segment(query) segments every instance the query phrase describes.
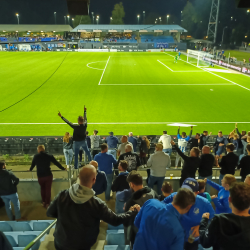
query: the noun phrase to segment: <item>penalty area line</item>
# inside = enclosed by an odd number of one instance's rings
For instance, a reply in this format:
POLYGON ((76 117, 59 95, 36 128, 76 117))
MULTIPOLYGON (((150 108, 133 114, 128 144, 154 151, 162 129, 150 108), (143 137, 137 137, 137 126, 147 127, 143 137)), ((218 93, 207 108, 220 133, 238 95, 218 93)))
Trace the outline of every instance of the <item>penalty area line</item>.
POLYGON ((106 64, 101 77, 99 82, 98 84, 99 86, 101 82, 106 69, 109 61, 110 59, 110 55, 109 57, 106 64))
POLYGON ((157 61, 167 68, 171 71, 174 72, 174 71, 163 63, 161 61, 157 60, 157 61))

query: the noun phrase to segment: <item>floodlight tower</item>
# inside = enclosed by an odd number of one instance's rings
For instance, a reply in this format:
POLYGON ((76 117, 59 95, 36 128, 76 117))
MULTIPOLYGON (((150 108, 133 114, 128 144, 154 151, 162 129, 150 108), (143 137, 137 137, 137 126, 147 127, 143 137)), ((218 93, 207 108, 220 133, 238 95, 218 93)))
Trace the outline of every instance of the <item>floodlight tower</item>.
POLYGON ((220 0, 212 0, 212 4, 211 8, 210 17, 209 21, 207 34, 208 38, 209 39, 213 41, 215 44, 216 40, 217 32, 218 22, 219 12, 220 0))

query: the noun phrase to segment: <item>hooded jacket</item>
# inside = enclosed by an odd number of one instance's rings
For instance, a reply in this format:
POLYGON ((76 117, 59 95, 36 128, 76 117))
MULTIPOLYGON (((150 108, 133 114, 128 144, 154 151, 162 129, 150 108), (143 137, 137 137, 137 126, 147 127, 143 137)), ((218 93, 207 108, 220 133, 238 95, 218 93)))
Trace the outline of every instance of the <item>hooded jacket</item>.
POLYGON ((16 177, 12 172, 5 169, 1 169, 3 170, 0 170, 0 196, 3 195, 1 196, 9 195, 13 194, 17 192, 17 186, 19 182, 19 178, 16 177))
POLYGON ((201 222, 199 232, 200 230, 200 241, 201 245, 205 248, 213 247, 213 250, 250 250, 250 217, 246 217, 240 216, 233 214, 219 214, 214 217, 208 227, 208 219, 203 218, 201 222))
POLYGON ((47 211, 47 216, 57 218, 57 222, 54 234, 56 244, 66 250, 81 250, 84 246, 84 249, 90 249, 96 242, 99 232, 100 219, 101 220, 114 226, 122 224, 127 225, 130 219, 134 219, 136 212, 132 212, 130 211, 125 214, 117 215, 109 209, 105 203, 99 198, 94 196, 95 192, 93 190, 75 183, 71 188, 60 192, 51 204, 47 211))

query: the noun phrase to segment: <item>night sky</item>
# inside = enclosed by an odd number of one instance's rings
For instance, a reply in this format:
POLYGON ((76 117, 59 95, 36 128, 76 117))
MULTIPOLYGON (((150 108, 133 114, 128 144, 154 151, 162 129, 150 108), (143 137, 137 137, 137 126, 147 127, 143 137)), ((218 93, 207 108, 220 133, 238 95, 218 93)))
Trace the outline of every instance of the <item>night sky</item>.
MULTIPOLYGON (((57 12, 57 24, 64 24, 64 16, 68 14, 66 0, 0 0, 0 24, 13 24, 17 23, 16 13, 19 13, 20 17, 20 24, 54 24, 54 12, 57 12)), ((187 0, 122 0, 125 11, 125 18, 124 20, 125 24, 137 24, 137 14, 143 15, 142 11, 146 11, 146 15, 150 12, 156 13, 160 16, 171 14, 179 15, 186 4, 187 0)), ((111 14, 115 4, 121 2, 121 0, 90 0, 90 13, 93 12, 100 17, 100 24, 105 24, 109 23, 111 14)), ((205 1, 207 0, 200 0, 205 1)))

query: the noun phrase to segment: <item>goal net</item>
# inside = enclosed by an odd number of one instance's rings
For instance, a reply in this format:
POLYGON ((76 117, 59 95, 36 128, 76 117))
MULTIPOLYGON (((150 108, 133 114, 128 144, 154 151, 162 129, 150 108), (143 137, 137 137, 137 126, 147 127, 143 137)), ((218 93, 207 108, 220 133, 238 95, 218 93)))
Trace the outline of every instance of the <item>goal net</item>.
POLYGON ((191 50, 187 50, 187 62, 194 65, 198 67, 209 67, 211 64, 213 57, 210 53, 201 51, 191 50))

